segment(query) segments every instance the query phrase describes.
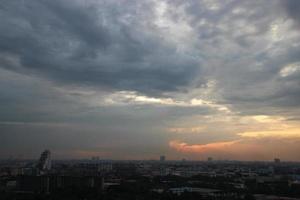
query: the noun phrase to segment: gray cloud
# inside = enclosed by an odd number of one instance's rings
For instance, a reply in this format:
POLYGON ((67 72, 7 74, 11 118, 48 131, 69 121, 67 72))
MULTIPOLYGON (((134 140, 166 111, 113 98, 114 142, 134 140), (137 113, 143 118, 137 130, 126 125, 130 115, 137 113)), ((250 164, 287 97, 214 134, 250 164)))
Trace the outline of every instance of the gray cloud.
POLYGON ((7 2, 1 6, 1 44, 0 49, 2 53, 12 55, 20 61, 20 67, 14 67, 3 62, 0 66, 24 73, 38 73, 46 77, 63 83, 85 85, 97 85, 105 88, 119 90, 135 90, 142 93, 157 95, 167 91, 176 91, 189 85, 199 70, 199 61, 192 58, 185 54, 177 53, 175 47, 165 41, 155 34, 157 30, 151 21, 152 13, 151 4, 138 2, 119 5, 117 3, 103 1, 98 4, 94 2, 90 4, 70 1, 36 1, 32 0, 27 2, 13 1, 7 2))
POLYGON ((171 16, 176 20, 183 18, 189 23, 198 36, 197 41, 197 50, 202 53, 204 59, 202 71, 205 71, 205 76, 217 81, 215 93, 219 94, 217 102, 233 106, 232 110, 242 115, 280 115, 294 118, 298 116, 300 112, 299 107, 300 97, 299 84, 299 71, 296 70, 291 74, 283 78, 280 73, 286 66, 293 65, 299 65, 299 41, 300 37, 298 28, 294 30, 292 22, 298 23, 298 11, 300 7, 298 1, 273 1, 269 2, 263 1, 192 1, 167 1, 173 6, 170 10, 174 12, 171 16), (184 13, 182 17, 182 9, 184 13))
POLYGON ((104 0, 98 1, 64 0, 42 1, 34 0, 22 1, 16 0, 0 1, 0 123, 0 135, 6 137, 4 144, 13 144, 2 147, 0 154, 8 156, 7 152, 18 146, 22 137, 26 134, 26 139, 22 151, 34 152, 26 148, 32 144, 41 149, 49 141, 50 147, 65 156, 63 144, 55 144, 54 138, 61 136, 62 141, 67 141, 70 136, 75 141, 64 149, 70 153, 78 149, 85 151, 100 151, 115 152, 116 158, 123 157, 120 153, 128 149, 128 153, 138 157, 136 150, 141 151, 143 144, 148 145, 144 153, 152 157, 151 152, 165 151, 171 153, 167 147, 169 140, 180 139, 191 142, 195 140, 212 141, 236 138, 237 126, 238 120, 226 123, 219 119, 223 119, 253 115, 274 115, 282 116, 291 121, 299 121, 300 83, 300 67, 299 0, 251 1, 229 0, 186 0, 148 0, 144 1, 134 0, 104 0), (184 126, 213 126, 199 135, 166 134, 166 128, 180 125, 184 126), (149 100, 145 103, 135 103, 124 97, 132 93, 137 98, 149 100), (206 105, 200 106, 190 105, 193 99, 199 102, 210 102, 213 106, 206 105), (121 96, 115 96, 117 103, 111 102, 109 98, 121 91, 129 91, 121 96), (155 103, 163 98, 172 102, 170 105, 155 103), (112 147, 104 146, 119 140, 124 141, 112 147), (38 134, 44 130, 47 140, 38 134), (215 127, 215 120, 220 120, 221 125, 215 127), (80 143, 88 136, 87 144, 80 143), (175 102, 185 102, 179 107, 175 102), (227 112, 219 108, 228 108, 227 112), (218 130, 220 126, 227 130, 218 130), (102 143, 93 143, 103 139, 102 143), (96 145, 104 145, 103 149, 96 145), (37 137, 37 142, 31 142, 37 137), (27 130, 23 133, 24 126, 27 130))
POLYGON ((299 18, 300 20, 300 13, 299 15, 300 7, 300 2, 295 0, 287 0, 285 1, 281 1, 283 5, 286 9, 288 16, 292 18, 298 25, 300 25, 299 22, 300 22, 299 18))

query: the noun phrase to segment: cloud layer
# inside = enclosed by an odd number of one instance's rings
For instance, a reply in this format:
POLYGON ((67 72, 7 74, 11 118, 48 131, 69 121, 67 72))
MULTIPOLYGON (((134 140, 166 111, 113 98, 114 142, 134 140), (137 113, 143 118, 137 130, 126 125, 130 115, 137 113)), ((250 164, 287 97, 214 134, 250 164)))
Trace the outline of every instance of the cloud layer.
MULTIPOLYGON (((208 149, 205 153, 218 157, 256 159, 269 159, 273 157, 272 149, 289 142, 297 141, 300 134, 300 23, 299 19, 300 5, 297 0, 251 1, 227 0, 189 0, 185 1, 173 0, 103 0, 99 1, 67 0, 31 0, 25 1, 11 0, 0 2, 0 136, 5 139, 0 141, 0 156, 4 158, 24 151, 25 157, 35 157, 40 151, 48 146, 60 157, 86 157, 96 154, 106 157, 122 159, 129 158, 154 158, 161 154, 176 159, 182 156, 197 159, 198 149, 208 149), (261 139, 257 139, 257 135, 267 136, 261 133, 268 133, 268 140, 272 141, 268 147, 259 146, 261 139), (69 145, 60 145, 54 141, 57 136, 63 141, 68 141, 69 145), (246 154, 254 146, 259 147, 255 155, 246 154), (227 147, 228 142, 232 148, 225 154, 220 152, 227 147), (278 135, 287 135, 281 143, 278 139, 278 135), (18 142, 21 138, 26 138, 21 146, 18 142), (244 158, 234 152, 244 152, 244 158), (211 150, 214 146, 218 146, 219 151, 211 150), (176 154, 183 149, 184 155, 176 154), (48 139, 44 140, 41 133, 48 139)), ((291 160, 300 160, 293 152, 297 149, 294 144, 289 149, 278 155, 291 160)))

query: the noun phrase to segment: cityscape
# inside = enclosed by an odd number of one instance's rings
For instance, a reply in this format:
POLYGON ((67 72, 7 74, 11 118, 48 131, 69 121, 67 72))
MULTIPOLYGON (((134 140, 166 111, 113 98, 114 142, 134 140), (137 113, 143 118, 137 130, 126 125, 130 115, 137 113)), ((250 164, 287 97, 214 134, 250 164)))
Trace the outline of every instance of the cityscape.
POLYGON ((295 200, 300 199, 300 162, 283 162, 278 158, 268 162, 260 162, 224 161, 213 160, 213 157, 208 157, 206 161, 172 160, 168 160, 163 154, 158 160, 102 160, 98 157, 94 157, 84 160, 52 160, 50 150, 44 150, 38 160, 11 160, 1 161, 0 166, 0 193, 1 199, 84 199, 88 200, 99 199, 177 199, 199 199, 216 200, 220 199, 271 200, 295 200))

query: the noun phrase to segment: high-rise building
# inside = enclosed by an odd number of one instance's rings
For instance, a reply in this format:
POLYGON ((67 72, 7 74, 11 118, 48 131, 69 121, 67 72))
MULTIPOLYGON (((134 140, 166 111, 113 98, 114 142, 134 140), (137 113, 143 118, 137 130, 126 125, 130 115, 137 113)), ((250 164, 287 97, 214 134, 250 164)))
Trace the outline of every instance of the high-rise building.
POLYGON ((166 160, 166 157, 163 155, 160 156, 160 161, 162 162, 166 160))
POLYGON ((37 166, 39 170, 44 171, 50 170, 51 168, 51 152, 49 150, 45 150, 41 155, 37 166))
POLYGON ((91 160, 95 162, 96 160, 98 162, 100 160, 99 156, 92 156, 91 160))
POLYGON ((280 163, 281 162, 279 158, 274 158, 274 162, 276 163, 280 163))
POLYGON ((208 157, 207 160, 208 162, 212 162, 213 160, 213 158, 212 157, 208 157))

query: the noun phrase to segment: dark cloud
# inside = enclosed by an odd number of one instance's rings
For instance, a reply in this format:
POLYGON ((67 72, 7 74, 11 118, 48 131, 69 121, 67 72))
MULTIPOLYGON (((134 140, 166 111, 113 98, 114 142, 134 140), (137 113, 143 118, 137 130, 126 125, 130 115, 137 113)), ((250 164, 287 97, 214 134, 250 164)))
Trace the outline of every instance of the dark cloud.
POLYGON ((300 2, 296 0, 281 0, 282 3, 286 9, 288 16, 292 18, 297 24, 299 27, 300 25, 300 2))
POLYGON ((172 46, 158 36, 153 34, 156 30, 150 18, 142 19, 146 15, 153 15, 150 8, 146 9, 147 3, 123 4, 110 3, 103 1, 89 4, 70 1, 36 1, 32 0, 27 2, 11 1, 1 4, 1 33, 0 50, 2 54, 9 54, 20 60, 20 67, 14 67, 2 61, 0 66, 23 73, 37 73, 54 80, 64 83, 83 85, 91 85, 105 87, 117 90, 134 90, 146 94, 159 95, 164 92, 181 90, 180 88, 188 86, 196 75, 199 69, 199 62, 187 55, 176 52, 176 47, 172 46), (141 6, 141 14, 132 11, 131 6, 141 6), (126 22, 122 22, 126 16, 130 16, 126 22))

